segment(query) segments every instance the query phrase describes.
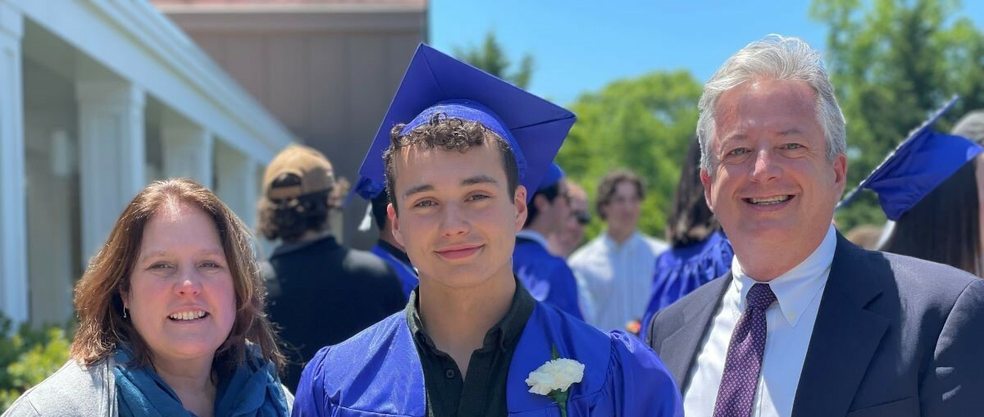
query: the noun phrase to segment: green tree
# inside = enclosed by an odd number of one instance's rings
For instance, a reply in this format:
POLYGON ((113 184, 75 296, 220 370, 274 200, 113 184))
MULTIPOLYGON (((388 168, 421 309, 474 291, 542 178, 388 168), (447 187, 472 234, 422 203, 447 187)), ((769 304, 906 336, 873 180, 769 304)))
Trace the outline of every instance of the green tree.
MULTIPOLYGON (((640 229, 645 233, 659 237, 663 235, 666 214, 680 174, 681 160, 685 156, 689 140, 693 138, 698 114, 696 105, 701 93, 701 86, 688 71, 657 71, 636 78, 614 81, 597 92, 581 95, 571 107, 578 118, 556 159, 572 179, 585 187, 592 202, 598 182, 604 174, 615 168, 627 168, 639 174, 647 183, 647 196, 642 206, 640 229)), ((587 230, 588 239, 598 234, 604 225, 596 217, 587 230)))
POLYGON ((521 58, 518 68, 514 71, 510 70, 511 63, 505 51, 495 38, 494 32, 489 31, 480 45, 467 49, 455 48, 454 56, 474 66, 524 89, 528 87, 534 68, 534 58, 527 53, 521 58))
MULTIPOLYGON (((814 0, 810 12, 812 17, 828 26, 826 58, 834 87, 848 123, 849 164, 848 189, 855 187, 908 133, 954 93, 963 97, 936 128, 945 129, 968 110, 984 107, 984 36, 968 18, 956 16, 961 4, 954 0, 872 0, 814 0)), ((872 192, 866 193, 851 206, 838 212, 838 223, 845 230, 864 223, 879 223, 885 219, 872 192)))

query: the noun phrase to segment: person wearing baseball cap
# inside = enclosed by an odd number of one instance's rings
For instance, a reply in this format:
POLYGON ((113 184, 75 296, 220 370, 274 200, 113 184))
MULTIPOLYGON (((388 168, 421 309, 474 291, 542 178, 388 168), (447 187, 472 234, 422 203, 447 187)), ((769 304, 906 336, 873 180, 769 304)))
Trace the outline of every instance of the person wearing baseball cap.
POLYGON ((268 291, 270 319, 280 327, 280 335, 289 346, 285 351, 289 359, 284 382, 291 390, 296 388, 304 364, 324 345, 341 342, 403 307, 406 300, 396 276, 387 264, 370 253, 349 248, 341 244, 330 232, 329 215, 339 201, 337 196, 345 193, 343 181, 336 180, 331 163, 317 150, 305 146, 293 145, 283 150, 269 165, 264 175, 262 196, 259 202, 259 232, 268 239, 280 241, 267 262, 260 265, 268 291))

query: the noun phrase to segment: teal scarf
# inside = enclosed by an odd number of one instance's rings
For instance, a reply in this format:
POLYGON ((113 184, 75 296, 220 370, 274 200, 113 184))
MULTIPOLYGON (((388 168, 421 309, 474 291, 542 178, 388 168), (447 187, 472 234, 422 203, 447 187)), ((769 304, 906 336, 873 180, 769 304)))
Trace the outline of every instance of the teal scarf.
MULTIPOLYGON (((215 417, 259 416, 264 417, 284 417, 288 415, 285 395, 272 363, 265 362, 255 346, 250 345, 248 350, 250 356, 244 365, 238 367, 231 373, 221 377, 216 391, 215 406, 215 417)), ((129 366, 133 354, 125 348, 118 348, 115 354, 116 365, 113 370, 117 392, 117 401, 120 417, 142 416, 159 417, 172 416, 193 417, 194 414, 186 410, 178 397, 150 366, 129 366)))

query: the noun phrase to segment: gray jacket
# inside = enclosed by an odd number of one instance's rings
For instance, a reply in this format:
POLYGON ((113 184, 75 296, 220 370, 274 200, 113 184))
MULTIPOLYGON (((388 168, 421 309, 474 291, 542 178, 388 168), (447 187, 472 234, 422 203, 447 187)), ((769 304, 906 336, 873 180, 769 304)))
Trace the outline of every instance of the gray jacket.
POLYGON ((74 359, 70 359, 64 366, 40 383, 27 391, 0 417, 17 416, 97 416, 118 417, 114 375, 112 371, 114 363, 111 357, 84 367, 78 364, 74 359))
MULTIPOLYGON (((1 417, 42 416, 62 416, 66 417, 87 416, 118 417, 114 375, 112 371, 115 364, 114 358, 110 357, 83 368, 72 358, 60 369, 39 384, 25 392, 1 417)), ((288 413, 291 413, 294 396, 284 387, 288 413)))

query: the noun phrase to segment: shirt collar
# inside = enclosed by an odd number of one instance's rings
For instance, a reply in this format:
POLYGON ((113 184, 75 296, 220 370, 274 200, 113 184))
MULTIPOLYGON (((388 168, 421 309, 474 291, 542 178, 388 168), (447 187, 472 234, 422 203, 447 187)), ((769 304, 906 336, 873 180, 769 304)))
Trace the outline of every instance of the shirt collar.
MULTIPOLYGON (((825 286, 829 273, 836 247, 836 231, 832 224, 822 241, 812 254, 796 266, 768 283, 776 297, 783 316, 791 326, 795 326, 812 300, 825 286)), ((757 281, 745 274, 736 255, 732 263, 732 275, 736 278, 732 282, 732 290, 740 292, 739 309, 744 310, 746 296, 748 292, 757 281)))
POLYGON ((607 230, 602 231, 603 241, 608 248, 616 249, 617 250, 626 247, 631 243, 640 237, 640 232, 637 230, 635 231, 623 242, 621 244, 612 239, 607 230))
POLYGON ((548 248, 548 243, 545 237, 536 231, 527 229, 523 229, 516 233, 516 237, 533 241, 539 244, 545 248, 548 248))
MULTIPOLYGON (((523 332, 535 306, 535 300, 514 275, 516 286, 510 306, 503 318, 487 331, 481 350, 486 352, 498 347, 503 351, 514 348, 523 332)), ((419 286, 411 292, 405 312, 410 330, 418 344, 425 346, 432 353, 440 353, 427 333, 422 319, 419 315, 419 286)))

